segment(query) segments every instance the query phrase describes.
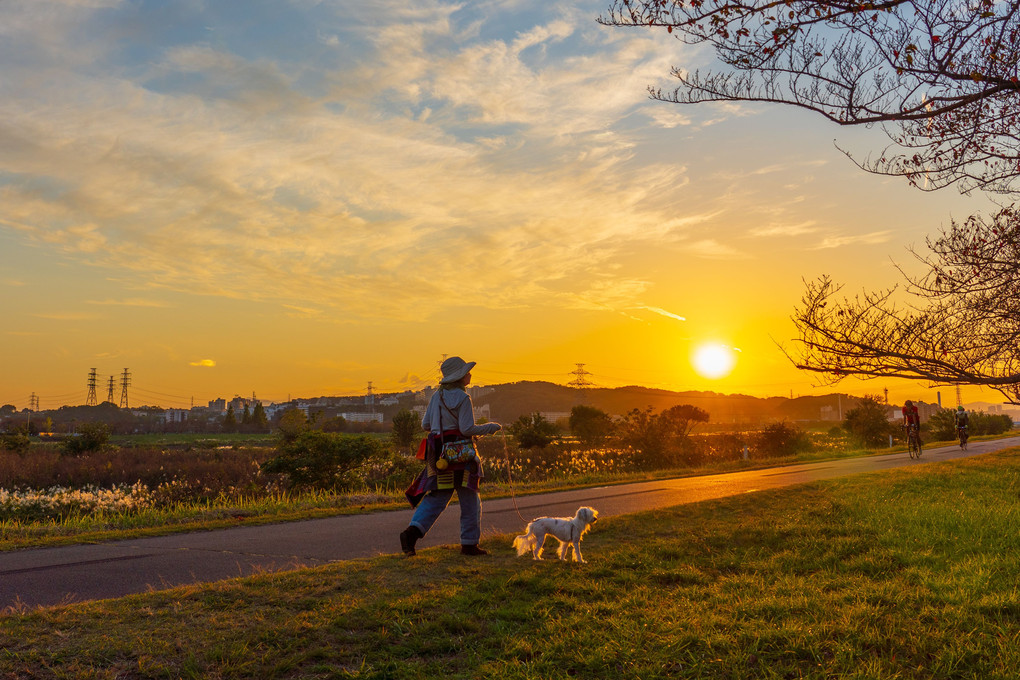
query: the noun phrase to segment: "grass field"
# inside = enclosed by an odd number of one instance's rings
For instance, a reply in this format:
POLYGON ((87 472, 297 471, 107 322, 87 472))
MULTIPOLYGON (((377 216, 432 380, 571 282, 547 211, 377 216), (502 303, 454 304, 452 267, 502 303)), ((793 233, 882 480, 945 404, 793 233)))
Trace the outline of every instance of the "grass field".
MULTIPOLYGON (((348 493, 313 491, 252 494, 214 494, 207 498, 178 501, 128 512, 98 511, 68 514, 57 519, 30 520, 0 516, 0 551, 104 541, 250 525, 318 518, 335 515, 406 508, 403 490, 414 474, 410 470, 395 483, 374 485, 348 493)), ((251 459, 257 449, 242 448, 223 452, 205 450, 203 435, 166 435, 179 445, 188 437, 197 450, 183 453, 154 451, 155 463, 147 457, 137 461, 139 448, 131 447, 100 457, 68 460, 51 453, 52 462, 36 451, 25 458, 15 455, 0 456, 0 473, 6 466, 23 472, 28 464, 40 467, 39 475, 88 476, 129 468, 134 475, 125 478, 134 481, 158 468, 156 475, 178 468, 192 486, 242 484, 252 472, 251 459), (60 465, 85 465, 85 471, 63 469, 60 465), (241 471, 231 477, 227 470, 240 466, 241 471), (219 476, 228 480, 216 485, 212 481, 219 476)), ((573 470, 538 481, 517 480, 512 483, 488 478, 485 485, 486 498, 549 492, 581 487, 634 482, 658 478, 692 476, 902 451, 902 445, 892 449, 866 450, 826 450, 755 461, 723 461, 694 467, 651 471, 607 472, 594 468, 584 471, 573 470)), ((487 455, 501 463, 502 451, 498 447, 487 455)), ((213 442, 224 443, 239 435, 221 435, 213 442)), ((0 508, 3 508, 3 489, 0 489, 0 508)), ((929 442, 928 448, 940 445, 929 442)))
POLYGON ((451 548, 424 549, 414 560, 395 556, 25 613, 8 613, 0 621, 0 678, 809 678, 1016 678, 1020 662, 1020 536, 1020 448, 977 458, 871 474, 635 515, 605 518, 585 539, 586 566, 514 558, 507 537, 486 542, 493 555, 467 559, 451 548))

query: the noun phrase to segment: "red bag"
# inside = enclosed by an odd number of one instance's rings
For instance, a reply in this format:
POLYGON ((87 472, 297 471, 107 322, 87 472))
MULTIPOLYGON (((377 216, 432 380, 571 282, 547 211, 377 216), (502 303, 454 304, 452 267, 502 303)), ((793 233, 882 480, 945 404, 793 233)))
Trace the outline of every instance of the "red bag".
POLYGON ((427 444, 427 436, 421 440, 421 441, 416 454, 416 458, 419 460, 425 460, 426 456, 427 444))

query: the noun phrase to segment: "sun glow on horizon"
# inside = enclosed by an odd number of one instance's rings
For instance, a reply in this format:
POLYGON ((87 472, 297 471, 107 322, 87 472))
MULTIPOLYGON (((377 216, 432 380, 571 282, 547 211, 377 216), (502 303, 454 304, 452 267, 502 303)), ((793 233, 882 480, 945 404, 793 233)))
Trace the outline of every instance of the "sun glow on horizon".
POLYGON ((692 355, 691 362, 698 374, 707 379, 719 379, 729 375, 736 363, 736 356, 730 347, 716 343, 706 343, 698 346, 692 355))

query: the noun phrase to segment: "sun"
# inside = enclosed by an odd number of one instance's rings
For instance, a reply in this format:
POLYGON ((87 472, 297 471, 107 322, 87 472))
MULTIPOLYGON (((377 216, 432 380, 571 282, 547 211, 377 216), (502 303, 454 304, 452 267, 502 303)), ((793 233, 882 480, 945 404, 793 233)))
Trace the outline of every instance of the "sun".
POLYGON ((729 374, 735 366, 736 358, 730 347, 715 343, 705 343, 696 348, 692 356, 692 363, 694 368, 703 378, 716 379, 722 378, 729 374))

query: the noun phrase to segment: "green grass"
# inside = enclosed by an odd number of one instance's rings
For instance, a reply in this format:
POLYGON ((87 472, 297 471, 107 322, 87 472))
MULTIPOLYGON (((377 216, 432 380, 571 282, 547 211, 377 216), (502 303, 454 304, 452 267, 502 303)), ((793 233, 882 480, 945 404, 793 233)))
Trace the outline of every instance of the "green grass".
POLYGON ((1020 664, 1020 535, 1020 448, 999 454, 871 474, 604 520, 585 539, 586 566, 515 558, 506 536, 488 541, 489 558, 464 558, 452 547, 428 549, 415 558, 385 557, 25 613, 9 613, 0 620, 0 677, 81 678, 689 678, 1015 678, 1020 664))
MULTIPOLYGON (((220 529, 242 524, 251 525, 303 520, 343 514, 406 509, 406 503, 402 488, 372 488, 349 494, 318 492, 279 494, 248 499, 206 500, 179 503, 171 507, 145 510, 134 514, 104 514, 66 517, 58 521, 33 522, 12 520, 0 521, 0 551, 127 539, 194 531, 220 529)), ((900 444, 891 449, 810 452, 779 459, 726 461, 692 468, 644 471, 620 474, 598 473, 557 477, 543 481, 507 483, 485 482, 484 493, 486 498, 508 497, 513 493, 519 496, 593 486, 620 484, 656 479, 695 476, 869 455, 879 455, 905 451, 900 444)), ((210 435, 167 435, 173 437, 193 437, 193 444, 210 435)), ((933 442, 925 444, 926 448, 950 444, 933 442)), ((971 438, 978 441, 997 437, 971 438)), ((239 436, 222 434, 223 438, 239 436)))

